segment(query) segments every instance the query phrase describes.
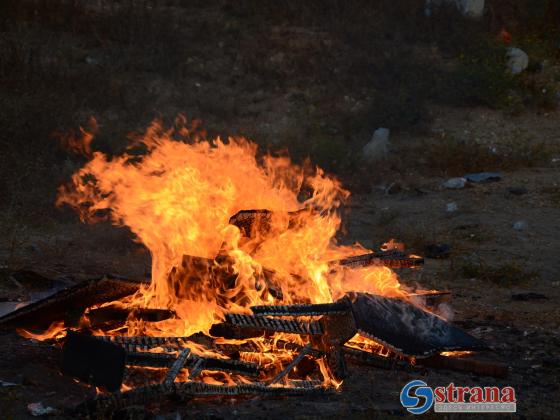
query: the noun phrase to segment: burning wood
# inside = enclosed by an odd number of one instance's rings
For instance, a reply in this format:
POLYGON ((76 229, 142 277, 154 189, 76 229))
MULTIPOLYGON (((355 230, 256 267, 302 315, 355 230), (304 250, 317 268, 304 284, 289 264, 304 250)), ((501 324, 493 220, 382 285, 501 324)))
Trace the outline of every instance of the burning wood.
POLYGON ((164 383, 168 385, 173 383, 178 374, 185 364, 185 363, 191 354, 191 350, 188 348, 184 348, 179 354, 176 359, 173 363, 168 372, 164 381, 164 383))
POLYGON ((251 311, 256 315, 281 316, 314 316, 318 315, 341 314, 348 312, 349 307, 346 301, 341 301, 341 302, 321 304, 306 304, 286 305, 264 306, 255 306, 251 307, 251 311))
POLYGON ((319 335, 323 334, 323 331, 321 323, 315 321, 303 322, 292 320, 279 319, 239 314, 232 314, 226 314, 227 321, 232 325, 240 327, 245 327, 265 331, 309 335, 319 335))
POLYGON ((318 170, 312 176, 283 158, 268 157, 257 160, 256 148, 246 140, 173 142, 172 133, 154 125, 144 140, 146 154, 110 158, 98 152, 73 178, 71 186, 61 189, 59 200, 76 208, 83 219, 96 218, 100 212, 127 226, 151 252, 152 276, 150 283, 107 277, 80 284, 0 318, 0 327, 30 325, 35 328, 49 326, 61 334, 27 335, 39 339, 65 336, 63 372, 111 392, 76 407, 75 413, 102 415, 134 404, 145 404, 169 397, 180 399, 197 396, 242 395, 278 396, 323 394, 340 386, 347 373, 346 358, 381 367, 409 367, 413 361, 435 356, 444 351, 485 349, 485 344, 424 309, 419 300, 439 299, 441 295, 410 294, 391 268, 415 268, 423 265, 423 259, 388 247, 380 251, 367 250, 360 245, 339 246, 335 238, 341 223, 337 210, 349 193, 333 178, 318 170), (148 385, 125 390, 138 383, 122 383, 126 365, 129 371, 151 373, 148 385), (118 323, 118 328, 107 328, 108 323, 118 323))
POLYGON ((108 305, 89 310, 84 315, 84 322, 86 322, 92 327, 107 323, 123 322, 130 318, 150 322, 156 322, 175 317, 175 312, 168 309, 145 308, 133 307, 123 307, 119 305, 108 305))
POLYGON ((306 346, 302 348, 296 357, 277 375, 269 382, 269 385, 273 385, 277 383, 285 377, 295 366, 302 361, 305 356, 311 351, 311 344, 307 344, 306 346))
POLYGON ((334 271, 339 266, 347 268, 358 268, 372 266, 385 266, 393 269, 408 268, 417 268, 423 266, 424 262, 423 258, 415 256, 407 256, 404 252, 393 250, 388 251, 378 251, 361 255, 357 255, 334 261, 328 262, 334 271))
POLYGON ((112 275, 102 277, 86 281, 69 288, 60 291, 46 298, 23 307, 0 318, 0 329, 30 326, 36 328, 46 328, 54 322, 66 319, 70 316, 81 315, 86 308, 96 305, 117 300, 135 293, 141 285, 145 283, 112 275))
POLYGON ((446 322, 442 319, 403 300, 361 293, 350 293, 349 297, 352 302, 352 310, 358 330, 362 334, 400 354, 407 356, 426 357, 443 351, 458 350, 481 350, 487 348, 481 341, 446 322))

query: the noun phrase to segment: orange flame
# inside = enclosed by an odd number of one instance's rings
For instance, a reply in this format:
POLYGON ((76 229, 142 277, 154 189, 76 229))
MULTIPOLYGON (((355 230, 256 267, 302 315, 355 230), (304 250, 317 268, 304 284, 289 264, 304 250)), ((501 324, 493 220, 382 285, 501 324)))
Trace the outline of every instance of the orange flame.
POLYGON ((92 155, 91 144, 99 128, 96 120, 94 117, 90 117, 88 124, 88 129, 81 127, 79 127, 80 134, 76 134, 72 132, 66 133, 55 132, 52 136, 60 141, 60 145, 65 149, 75 154, 84 156, 90 159, 92 155))
MULTIPOLYGON (((141 144, 146 150, 142 156, 131 150, 122 155, 111 158, 101 152, 94 152, 90 161, 73 176, 71 185, 60 188, 57 204, 66 203, 77 209, 83 221, 95 221, 108 211, 114 224, 127 226, 150 251, 152 259, 152 283, 135 297, 135 304, 154 307, 170 307, 178 314, 178 320, 157 322, 160 332, 182 335, 208 331, 214 322, 223 318, 224 311, 245 310, 251 305, 271 303, 273 299, 271 295, 255 288, 255 275, 266 269, 273 270, 283 294, 283 303, 298 302, 329 302, 340 297, 348 290, 367 291, 394 296, 403 294, 396 276, 389 268, 369 267, 358 270, 338 270, 333 274, 327 263, 332 260, 363 252, 361 245, 341 247, 336 244, 335 235, 341 223, 336 210, 350 195, 337 180, 317 168, 313 171, 293 164, 288 158, 268 155, 258 159, 256 144, 242 138, 229 138, 226 143, 218 138, 211 141, 198 137, 185 128, 165 130, 155 121, 136 145, 141 144), (220 251, 227 256, 237 277, 234 286, 225 290, 212 282, 206 273, 198 273, 203 279, 170 280, 170 270, 181 265, 184 254, 213 259, 220 251), (242 209, 266 209, 274 211, 269 234, 246 240, 236 226, 228 224, 229 217, 242 209), (287 230, 288 221, 287 212, 308 209, 297 214, 297 228, 287 230)), ((182 267, 196 273, 199 267, 182 267)))
MULTIPOLYGON (((128 227, 149 250, 152 258, 152 277, 150 285, 142 288, 134 296, 123 299, 122 304, 131 306, 173 309, 177 318, 150 323, 128 318, 125 332, 129 334, 188 336, 198 332, 208 333, 211 326, 222 319, 227 311, 248 312, 250 306, 276 303, 325 303, 339 299, 348 291, 368 292, 390 296, 406 296, 395 273, 387 267, 374 266, 352 269, 334 266, 332 261, 368 252, 361 244, 338 246, 335 236, 342 223, 337 211, 349 196, 338 180, 320 170, 294 165, 288 157, 259 156, 255 144, 243 138, 207 140, 204 134, 186 126, 180 119, 176 128, 165 130, 159 122, 153 122, 144 135, 136 138, 128 151, 113 158, 99 152, 89 153, 92 135, 82 149, 92 156, 84 167, 75 173, 70 184, 59 189, 57 205, 68 204, 78 211, 82 221, 94 222, 109 216, 115 225, 128 227), (247 209, 264 209, 272 211, 266 221, 266 230, 260 224, 248 235, 229 221, 232 215, 247 209)), ((303 337, 276 333, 272 338, 249 339, 261 352, 240 353, 242 360, 257 362, 269 370, 279 371, 283 363, 294 358, 294 352, 280 346, 280 340, 305 345, 303 337)), ((218 372, 204 371, 200 380, 210 383, 233 383, 247 379, 218 372)), ((317 360, 325 384, 338 388, 342 382, 335 381, 324 360, 317 360)), ((355 336, 350 345, 381 354, 378 345, 355 336)), ((188 342, 195 354, 223 357, 201 346, 188 342)), ((400 244, 390 240, 385 249, 400 249, 400 244)), ((54 330, 44 336, 56 335, 54 330)))

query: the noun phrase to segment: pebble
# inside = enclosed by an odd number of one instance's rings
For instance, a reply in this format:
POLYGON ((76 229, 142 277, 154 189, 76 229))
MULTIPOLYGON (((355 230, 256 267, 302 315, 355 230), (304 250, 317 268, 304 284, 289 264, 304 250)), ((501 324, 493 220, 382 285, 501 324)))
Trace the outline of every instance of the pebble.
POLYGON ((452 213, 457 211, 458 210, 458 206, 457 205, 455 202, 451 202, 446 204, 446 212, 448 213, 452 213))
POLYGON ((41 401, 36 403, 31 403, 27 405, 27 408, 30 414, 37 417, 39 416, 43 416, 47 415, 54 414, 58 411, 52 407, 44 406, 41 401))
POLYGON ((462 177, 457 177, 455 178, 451 178, 445 181, 442 185, 444 188, 451 189, 460 189, 464 188, 467 182, 467 179, 462 177))

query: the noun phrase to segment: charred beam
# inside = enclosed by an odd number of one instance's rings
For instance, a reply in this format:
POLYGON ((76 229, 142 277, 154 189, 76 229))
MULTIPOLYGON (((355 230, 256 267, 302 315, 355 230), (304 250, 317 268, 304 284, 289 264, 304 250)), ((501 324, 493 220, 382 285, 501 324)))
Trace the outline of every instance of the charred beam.
POLYGON ((313 316, 345 313, 350 311, 350 306, 344 301, 340 301, 335 303, 313 304, 279 305, 255 306, 251 307, 252 312, 256 315, 279 316, 313 316))
POLYGON ((452 296, 451 292, 447 291, 420 291, 422 292, 410 293, 407 297, 414 299, 419 299, 426 307, 431 308, 436 307, 442 303, 447 302, 451 300, 452 296))
POLYGON ((160 353, 146 352, 140 351, 142 352, 128 352, 126 355, 126 364, 129 366, 152 367, 160 367, 164 368, 172 365, 176 359, 175 355, 167 353, 160 353))
POLYGON ((173 363, 168 372, 164 381, 164 383, 169 384, 174 383, 175 379, 184 365, 190 355, 190 348, 186 348, 180 352, 177 358, 173 363))
POLYGON ((172 318, 176 315, 174 311, 167 309, 144 308, 134 307, 128 308, 115 305, 109 305, 89 310, 85 315, 91 326, 99 325, 109 322, 123 322, 130 318, 136 320, 140 320, 148 322, 156 322, 172 318))
POLYGON ((227 371, 233 373, 237 373, 250 376, 255 376, 259 374, 259 366, 253 363, 246 362, 237 360, 227 359, 207 358, 203 358, 205 362, 204 367, 205 370, 218 370, 227 371))
POLYGON ((103 303, 116 300, 135 293, 143 283, 142 281, 127 279, 113 275, 102 277, 82 282, 59 292, 0 317, 0 329, 19 327, 47 328, 52 322, 66 319, 68 314, 81 314, 86 308, 103 303))
POLYGON ((312 210, 306 209, 290 212, 281 213, 259 208, 258 210, 241 210, 230 218, 229 224, 237 226, 244 237, 253 238, 258 234, 265 235, 270 232, 272 227, 271 224, 274 216, 285 217, 286 221, 286 230, 290 229, 297 228, 300 215, 304 213, 310 213, 312 210))
POLYGON ((366 351, 353 348, 344 345, 343 349, 344 353, 349 360, 371 366, 383 369, 391 370, 395 369, 400 370, 414 370, 413 366, 405 360, 394 357, 386 357, 366 351))
POLYGON ((432 356, 443 351, 474 350, 482 350, 488 348, 483 342, 454 326, 450 323, 404 300, 364 293, 350 293, 346 296, 352 303, 352 310, 357 328, 359 333, 379 343, 398 354, 410 357, 422 358, 432 356))
POLYGON ((189 376, 189 380, 191 380, 198 376, 202 371, 205 367, 206 360, 203 358, 196 357, 192 358, 193 363, 191 367, 190 368, 189 376))
POLYGON ((417 268, 424 265, 424 259, 420 257, 407 256, 406 254, 399 251, 381 251, 348 257, 343 259, 332 261, 329 264, 332 270, 336 270, 336 268, 340 266, 346 268, 360 268, 370 266, 385 266, 393 269, 408 268, 417 268))
POLYGON ((324 332, 321 323, 316 321, 302 322, 303 321, 278 319, 240 314, 236 314, 228 313, 226 317, 227 322, 236 326, 245 327, 267 331, 292 333, 297 334, 320 335, 324 332))
POLYGON ((268 385, 272 385, 278 383, 283 378, 296 366, 300 363, 303 359, 311 350, 311 345, 310 343, 303 347, 295 358, 277 375, 270 381, 268 385))
POLYGON ((94 338, 102 341, 106 341, 121 345, 155 347, 170 345, 183 346, 189 339, 189 337, 173 337, 141 336, 94 336, 94 338))

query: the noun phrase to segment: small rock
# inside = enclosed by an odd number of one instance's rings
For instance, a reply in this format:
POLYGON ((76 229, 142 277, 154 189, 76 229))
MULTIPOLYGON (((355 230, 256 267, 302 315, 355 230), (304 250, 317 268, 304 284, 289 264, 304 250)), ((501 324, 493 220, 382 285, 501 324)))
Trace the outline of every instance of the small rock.
POLYGON ((527 293, 522 293, 512 294, 511 299, 515 301, 521 301, 540 300, 548 300, 548 297, 540 293, 530 292, 525 292, 527 293))
POLYGON ((46 407, 41 403, 43 402, 40 402, 36 403, 31 403, 27 405, 27 408, 29 412, 32 416, 42 416, 52 414, 56 414, 57 410, 51 407, 46 407))
POLYGON ((512 225, 513 229, 518 231, 522 231, 526 229, 528 225, 526 221, 517 221, 512 225))
POLYGON ((363 147, 363 151, 364 159, 368 162, 373 162, 382 158, 386 157, 389 141, 390 130, 386 128, 379 128, 375 130, 375 131, 370 141, 363 147))
POLYGON ((447 244, 439 243, 441 244, 435 244, 427 245, 424 250, 424 254, 426 258, 439 259, 445 259, 450 257, 451 253, 451 246, 447 244))
POLYGON ((502 179, 502 175, 500 173, 494 172, 482 172, 478 173, 468 174, 464 176, 469 182, 475 183, 494 182, 499 181, 502 179))
POLYGON ((511 47, 507 50, 506 57, 508 60, 507 64, 508 68, 512 74, 519 74, 523 72, 528 67, 529 63, 529 58, 527 54, 522 50, 515 47, 511 47))
POLYGON ((522 187, 513 187, 508 189, 508 192, 514 195, 523 195, 528 193, 528 191, 526 188, 522 187))
POLYGON ((448 213, 452 213, 457 211, 458 209, 458 207, 456 203, 454 202, 450 202, 452 203, 447 203, 446 208, 446 212, 448 213))
POLYGON ((0 387, 9 387, 18 386, 18 384, 12 382, 8 382, 0 380, 0 387))
POLYGON ((88 55, 85 59, 86 63, 89 65, 93 65, 95 66, 100 64, 100 61, 97 59, 93 57, 89 56, 88 55))
POLYGON ((442 185, 444 188, 451 189, 460 189, 464 188, 467 182, 467 179, 462 177, 457 177, 455 178, 451 178, 445 181, 442 185))

